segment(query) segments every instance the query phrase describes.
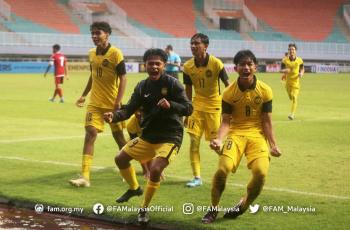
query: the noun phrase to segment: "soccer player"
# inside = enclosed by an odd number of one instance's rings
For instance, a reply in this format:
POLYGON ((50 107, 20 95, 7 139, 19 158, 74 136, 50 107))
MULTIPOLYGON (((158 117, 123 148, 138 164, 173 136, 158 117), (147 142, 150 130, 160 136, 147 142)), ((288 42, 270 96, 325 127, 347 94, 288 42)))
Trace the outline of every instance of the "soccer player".
POLYGON ((175 77, 177 80, 178 78, 178 74, 180 70, 181 63, 181 59, 179 55, 174 52, 173 49, 172 45, 167 45, 167 48, 166 46, 165 50, 168 56, 166 67, 166 74, 170 74, 168 75, 175 77))
POLYGON ((164 70, 167 59, 165 51, 161 49, 150 49, 145 52, 143 59, 145 63, 148 78, 139 82, 134 91, 129 101, 123 108, 118 110, 113 113, 109 112, 104 114, 106 122, 116 122, 124 120, 130 117, 136 110, 142 106, 143 116, 141 136, 131 140, 126 144, 115 158, 116 164, 120 170, 121 175, 129 185, 129 189, 115 201, 119 203, 128 201, 132 196, 139 196, 144 194, 137 180, 134 168, 131 166, 130 161, 134 159, 142 163, 153 159, 150 168, 150 178, 146 185, 144 198, 138 216, 139 223, 147 223, 149 220, 147 209, 156 191, 160 186, 160 180, 161 174, 177 154, 183 139, 183 123, 182 116, 188 116, 193 112, 192 104, 186 96, 183 86, 179 81, 168 75, 164 74, 164 70))
POLYGON ((297 48, 296 44, 291 43, 290 45, 289 43, 288 49, 289 57, 282 60, 281 68, 281 72, 286 76, 286 82, 285 86, 288 96, 292 103, 291 108, 291 112, 288 116, 289 121, 290 120, 294 120, 294 118, 297 106, 297 102, 300 86, 300 79, 303 75, 304 73, 304 69, 303 60, 299 57, 296 56, 296 52, 297 48))
MULTIPOLYGON (((126 70, 123 55, 120 50, 109 43, 109 37, 111 33, 111 28, 109 24, 105 22, 94 22, 90 27, 92 39, 96 47, 89 51, 90 71, 91 69, 90 77, 81 97, 77 100, 76 104, 79 108, 84 106, 85 98, 90 91, 90 101, 87 108, 85 123, 85 136, 82 160, 82 173, 81 177, 69 181, 73 186, 82 187, 90 187, 90 169, 94 152, 94 144, 98 133, 102 132, 104 128, 104 123, 103 114, 120 108, 126 85, 126 70)), ((112 134, 120 149, 124 146, 126 142, 124 136, 121 123, 110 124, 112 134)))
POLYGON ((234 57, 235 70, 239 75, 238 79, 224 90, 222 102, 222 121, 218 133, 217 138, 210 142, 210 147, 219 154, 219 165, 212 182, 211 199, 212 209, 206 213, 202 220, 203 223, 212 223, 216 219, 218 212, 217 208, 222 194, 225 188, 227 177, 231 172, 234 173, 238 167, 243 154, 247 157, 247 167, 252 171, 252 176, 247 187, 247 194, 232 208, 224 214, 224 218, 235 218, 244 213, 249 206, 255 200, 262 190, 268 172, 269 164, 269 152, 274 156, 278 157, 282 154, 276 144, 273 131, 271 118, 272 106, 272 91, 270 87, 256 78, 255 74, 257 67, 257 61, 255 55, 249 50, 241 50, 234 57), (226 135, 224 144, 221 143, 226 135), (268 147, 267 140, 270 146, 270 151, 268 147))
POLYGON ((54 102, 56 96, 59 95, 60 99, 60 102, 63 103, 64 101, 62 86, 62 85, 64 81, 64 76, 68 81, 68 75, 67 58, 60 51, 60 45, 56 44, 52 46, 53 52, 53 54, 51 55, 49 64, 44 74, 45 78, 52 65, 54 66, 55 84, 55 90, 53 96, 49 100, 49 101, 54 102))
POLYGON ((194 111, 192 115, 185 120, 186 127, 190 137, 190 158, 192 170, 194 178, 185 185, 188 187, 194 187, 202 185, 202 182, 200 174, 200 154, 199 150, 201 138, 204 132, 206 141, 216 138, 217 131, 220 125, 221 119, 221 103, 220 80, 224 83, 225 87, 229 86, 228 77, 223 64, 219 59, 207 53, 207 49, 209 44, 209 40, 208 36, 200 33, 197 33, 191 37, 191 50, 194 57, 184 63, 183 78, 187 96, 191 101, 192 97, 192 86, 195 91, 195 95, 193 99, 193 103, 194 111))

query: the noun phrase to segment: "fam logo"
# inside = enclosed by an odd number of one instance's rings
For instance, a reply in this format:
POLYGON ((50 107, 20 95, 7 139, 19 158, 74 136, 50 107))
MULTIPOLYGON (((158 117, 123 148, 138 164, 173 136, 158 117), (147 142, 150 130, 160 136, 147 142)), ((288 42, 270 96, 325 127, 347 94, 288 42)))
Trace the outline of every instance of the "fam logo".
POLYGON ((213 74, 211 70, 207 70, 206 73, 206 77, 209 77, 207 78, 212 77, 213 74))
POLYGON ((102 63, 103 66, 106 67, 108 66, 109 62, 107 59, 104 59, 102 63))
POLYGON ((262 99, 260 96, 256 96, 254 99, 254 103, 257 104, 261 104, 262 100, 262 99))
POLYGON ((165 87, 161 89, 161 93, 164 97, 165 96, 168 94, 168 89, 165 87))

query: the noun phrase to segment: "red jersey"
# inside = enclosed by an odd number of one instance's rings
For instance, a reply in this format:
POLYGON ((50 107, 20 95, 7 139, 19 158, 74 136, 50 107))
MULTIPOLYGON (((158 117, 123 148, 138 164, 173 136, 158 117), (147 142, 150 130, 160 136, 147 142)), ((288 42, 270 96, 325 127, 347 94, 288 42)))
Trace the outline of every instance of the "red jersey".
POLYGON ((67 59, 62 53, 58 52, 53 54, 52 54, 50 58, 50 64, 53 65, 54 65, 54 70, 56 78, 57 77, 63 77, 65 74, 65 67, 67 60, 67 59))

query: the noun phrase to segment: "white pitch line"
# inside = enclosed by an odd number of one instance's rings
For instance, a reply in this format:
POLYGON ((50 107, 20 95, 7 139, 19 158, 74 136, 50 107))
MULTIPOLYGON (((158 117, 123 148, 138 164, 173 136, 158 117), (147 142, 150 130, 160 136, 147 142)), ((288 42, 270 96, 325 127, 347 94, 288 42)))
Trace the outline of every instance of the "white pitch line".
MULTIPOLYGON (((350 196, 342 196, 327 194, 309 192, 301 191, 285 188, 277 188, 264 186, 263 190, 267 190, 277 192, 283 192, 302 195, 311 196, 330 198, 345 200, 350 200, 350 196)), ((63 162, 51 161, 44 161, 29 159, 24 158, 20 157, 16 157, 0 156, 0 159, 15 160, 21 161, 25 161, 37 163, 51 164, 67 166, 81 167, 81 165, 79 164, 67 163, 63 162)), ((182 180, 186 180, 189 178, 187 177, 175 176, 166 174, 168 175, 165 176, 169 177, 182 180)), ((227 184, 230 185, 237 187, 246 187, 246 185, 228 182, 227 184)), ((105 169, 108 167, 96 166, 92 166, 92 168, 99 170, 105 169)))
MULTIPOLYGON (((52 161, 42 161, 38 160, 28 159, 21 157, 16 157, 0 156, 0 159, 13 160, 24 161, 36 163, 50 164, 59 165, 68 166, 81 167, 81 164, 68 163, 64 162, 52 161)), ((92 168, 100 170, 103 169, 107 168, 106 167, 96 166, 92 166, 92 168)))
MULTIPOLYGON (((297 194, 305 195, 310 196, 314 196, 330 198, 341 199, 346 200, 350 200, 350 197, 346 196, 342 196, 326 194, 318 193, 307 192, 290 189, 284 188, 278 188, 268 187, 264 186, 263 190, 266 190, 278 192, 283 192, 297 194)), ((188 180, 188 177, 184 177, 168 175, 166 174, 167 177, 170 177, 182 180, 188 180)), ((232 183, 229 182, 226 184, 231 185, 237 187, 245 187, 247 186, 242 184, 232 183)))
MULTIPOLYGON (((83 138, 86 136, 84 135, 78 135, 76 136, 62 136, 46 137, 28 138, 20 139, 4 140, 0 140, 0 143, 4 144, 8 144, 22 142, 42 141, 54 141, 58 140, 73 139, 78 139, 83 138)), ((98 136, 111 136, 111 134, 98 134, 98 136)))

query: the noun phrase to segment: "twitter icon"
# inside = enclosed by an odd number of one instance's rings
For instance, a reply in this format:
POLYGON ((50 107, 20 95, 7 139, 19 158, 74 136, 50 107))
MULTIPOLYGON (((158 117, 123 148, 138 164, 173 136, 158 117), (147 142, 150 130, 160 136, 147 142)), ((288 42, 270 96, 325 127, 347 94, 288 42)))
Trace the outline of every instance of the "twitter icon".
POLYGON ((250 213, 254 214, 258 212, 260 205, 258 204, 253 205, 255 206, 251 205, 249 206, 250 212, 250 213))

